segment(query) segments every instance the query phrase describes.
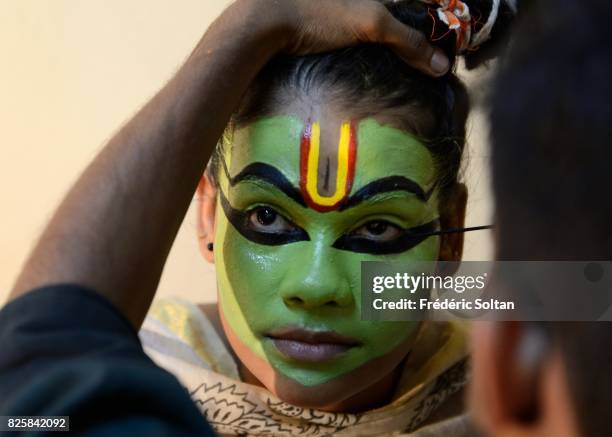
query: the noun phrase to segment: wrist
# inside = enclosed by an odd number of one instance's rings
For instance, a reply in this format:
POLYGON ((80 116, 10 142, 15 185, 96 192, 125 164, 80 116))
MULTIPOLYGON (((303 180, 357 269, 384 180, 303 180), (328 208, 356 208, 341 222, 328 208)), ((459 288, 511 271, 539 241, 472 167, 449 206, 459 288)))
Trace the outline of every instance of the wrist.
POLYGON ((286 10, 291 2, 287 0, 236 0, 224 13, 220 18, 219 23, 226 30, 228 38, 239 40, 244 44, 253 48, 258 52, 271 58, 278 53, 284 51, 289 45, 291 36, 294 32, 291 16, 286 10))

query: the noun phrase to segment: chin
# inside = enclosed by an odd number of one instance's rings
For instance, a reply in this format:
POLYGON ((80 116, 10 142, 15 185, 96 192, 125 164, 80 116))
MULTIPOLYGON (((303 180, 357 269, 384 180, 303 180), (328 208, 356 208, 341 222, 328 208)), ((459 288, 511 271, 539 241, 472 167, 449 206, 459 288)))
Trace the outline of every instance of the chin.
POLYGON ((408 337, 406 341, 385 355, 375 358, 348 372, 323 383, 312 386, 306 386, 280 372, 266 359, 258 355, 249 347, 239 339, 222 317, 222 322, 228 341, 247 374, 243 376, 245 382, 257 385, 263 386, 282 401, 295 406, 333 412, 345 412, 362 410, 366 407, 375 407, 386 392, 392 389, 391 384, 394 371, 410 351, 414 335, 408 337))
MULTIPOLYGON (((271 387, 265 387, 281 400, 292 405, 304 408, 311 408, 326 411, 336 411, 337 405, 353 395, 352 390, 349 394, 345 391, 339 391, 322 384, 320 386, 306 387, 296 382, 284 381, 283 386, 271 387)), ((361 390, 363 388, 358 388, 357 391, 361 390)))
POLYGON ((253 357, 240 357, 242 362, 253 377, 264 387, 283 402, 302 408, 311 408, 326 411, 338 411, 339 405, 365 388, 354 381, 344 381, 342 377, 336 378, 326 382, 312 386, 306 386, 295 380, 284 375, 273 367, 268 361, 264 363, 248 359, 253 357))

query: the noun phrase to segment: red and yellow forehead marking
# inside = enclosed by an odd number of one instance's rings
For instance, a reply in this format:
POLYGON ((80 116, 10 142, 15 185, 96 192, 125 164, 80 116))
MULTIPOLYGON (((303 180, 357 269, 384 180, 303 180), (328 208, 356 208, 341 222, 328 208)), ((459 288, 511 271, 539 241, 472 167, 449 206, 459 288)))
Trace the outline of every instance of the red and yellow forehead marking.
POLYGON ((307 121, 302 134, 300 150, 300 188, 308 206, 320 212, 327 212, 338 209, 350 194, 355 174, 355 169, 357 142, 356 122, 352 121, 345 122, 341 125, 340 138, 336 148, 321 149, 321 134, 320 123, 307 121))

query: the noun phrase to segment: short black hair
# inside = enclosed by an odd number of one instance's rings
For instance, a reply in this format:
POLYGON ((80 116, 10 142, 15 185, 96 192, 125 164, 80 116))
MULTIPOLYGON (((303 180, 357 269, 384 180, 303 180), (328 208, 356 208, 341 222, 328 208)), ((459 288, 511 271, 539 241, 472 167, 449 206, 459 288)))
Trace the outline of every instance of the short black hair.
MULTIPOLYGON (((498 260, 607 260, 612 252, 612 197, 610 180, 612 157, 612 54, 610 18, 612 5, 608 0, 583 1, 579 0, 539 0, 520 4, 529 8, 516 30, 512 47, 495 81, 491 102, 492 166, 497 228, 496 243, 498 260)), ((562 353, 580 429, 584 436, 608 436, 612 427, 610 408, 612 401, 612 325, 601 322, 586 323, 548 323, 547 327, 562 353)))

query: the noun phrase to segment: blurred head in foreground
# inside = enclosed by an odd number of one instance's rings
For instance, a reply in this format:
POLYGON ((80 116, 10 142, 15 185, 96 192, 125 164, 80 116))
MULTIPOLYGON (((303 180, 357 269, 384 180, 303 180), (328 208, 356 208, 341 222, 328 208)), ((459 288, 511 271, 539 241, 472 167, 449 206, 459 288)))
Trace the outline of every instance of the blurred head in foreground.
MULTIPOLYGON (((612 247, 612 205, 609 180, 612 151, 609 139, 612 133, 612 49, 609 43, 611 3, 604 0, 591 1, 565 0, 561 2, 544 0, 525 4, 525 18, 516 31, 514 45, 497 78, 491 106, 494 187, 497 231, 497 259, 505 260, 606 260, 612 247)), ((612 401, 612 326, 605 323, 508 323, 477 323, 474 327, 474 383, 470 395, 476 420, 488 436, 610 436, 612 417, 609 412, 612 401)), ((587 297, 576 290, 576 304, 587 297)))

